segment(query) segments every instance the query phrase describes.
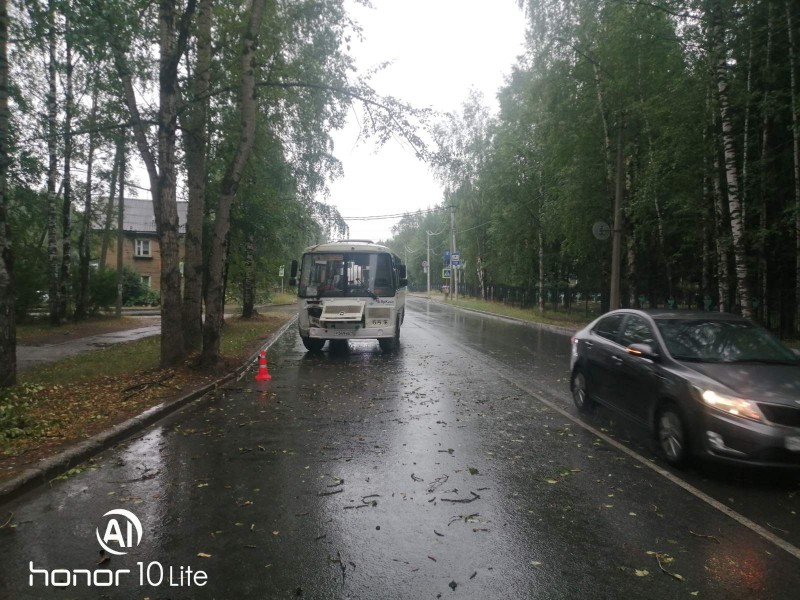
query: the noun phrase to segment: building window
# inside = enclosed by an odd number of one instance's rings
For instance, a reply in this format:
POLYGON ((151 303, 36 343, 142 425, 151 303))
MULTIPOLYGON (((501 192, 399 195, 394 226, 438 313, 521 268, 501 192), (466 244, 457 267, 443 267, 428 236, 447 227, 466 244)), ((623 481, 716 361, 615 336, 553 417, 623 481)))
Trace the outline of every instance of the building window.
POLYGON ((151 253, 150 240, 144 239, 135 239, 135 257, 152 257, 151 253))
POLYGON ((151 276, 149 275, 145 275, 141 276, 142 283, 148 288, 152 287, 151 286, 151 276))

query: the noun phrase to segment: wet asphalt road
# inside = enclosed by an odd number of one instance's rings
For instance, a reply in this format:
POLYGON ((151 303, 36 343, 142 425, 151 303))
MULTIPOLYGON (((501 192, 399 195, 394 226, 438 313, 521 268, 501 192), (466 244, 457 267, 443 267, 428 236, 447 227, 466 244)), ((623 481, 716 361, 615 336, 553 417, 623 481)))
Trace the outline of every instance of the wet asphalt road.
POLYGON ((11 525, 0 529, 0 598, 791 598, 800 586, 799 489, 796 478, 709 467, 665 475, 649 441, 615 415, 601 410, 588 421, 576 417, 567 391, 568 337, 411 299, 398 354, 382 355, 376 342, 351 342, 348 347, 306 354, 293 327, 268 353, 272 381, 259 389, 250 371, 241 381, 97 457, 86 470, 0 507, 0 526, 12 512, 11 525), (132 511, 143 524, 142 542, 129 553, 102 563, 95 529, 105 532, 104 512, 121 508, 132 511), (122 569, 119 587, 86 587, 83 574, 51 573, 60 582, 81 580, 65 589, 44 586, 44 574, 36 573, 29 587, 31 560, 35 569, 122 569), (205 586, 188 585, 187 568, 207 574, 205 586), (145 570, 144 586, 139 582, 139 562, 145 570))

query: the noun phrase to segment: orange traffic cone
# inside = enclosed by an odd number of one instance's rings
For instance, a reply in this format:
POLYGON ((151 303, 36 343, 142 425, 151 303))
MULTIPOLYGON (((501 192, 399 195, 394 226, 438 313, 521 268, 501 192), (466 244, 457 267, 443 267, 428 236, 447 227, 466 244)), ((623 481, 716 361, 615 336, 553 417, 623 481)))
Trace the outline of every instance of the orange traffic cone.
POLYGON ((259 360, 259 367, 258 372, 255 378, 256 381, 266 381, 271 380, 271 376, 268 371, 267 366, 266 355, 266 351, 262 349, 259 360))

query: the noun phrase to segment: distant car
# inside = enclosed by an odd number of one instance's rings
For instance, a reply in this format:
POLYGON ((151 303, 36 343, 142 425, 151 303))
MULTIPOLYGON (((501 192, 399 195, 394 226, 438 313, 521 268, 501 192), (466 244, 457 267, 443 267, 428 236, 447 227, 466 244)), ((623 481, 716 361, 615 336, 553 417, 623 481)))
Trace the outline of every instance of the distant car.
POLYGON ((572 339, 570 386, 574 402, 580 411, 588 411, 598 402, 622 413, 646 427, 655 437, 666 461, 674 466, 682 466, 693 455, 729 462, 765 466, 800 467, 800 358, 766 330, 743 318, 731 314, 661 310, 616 310, 602 316, 577 333, 572 339))

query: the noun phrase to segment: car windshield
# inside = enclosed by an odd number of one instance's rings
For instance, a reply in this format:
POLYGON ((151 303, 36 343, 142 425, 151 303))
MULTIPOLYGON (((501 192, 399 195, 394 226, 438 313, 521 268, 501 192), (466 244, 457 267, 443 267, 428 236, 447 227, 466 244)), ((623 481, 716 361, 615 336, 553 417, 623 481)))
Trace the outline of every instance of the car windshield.
POLYGON ((677 360, 700 362, 728 363, 745 362, 776 364, 798 364, 798 357, 766 330, 746 321, 718 320, 708 319, 689 320, 671 319, 655 319, 669 353, 677 360))
POLYGON ((390 255, 386 253, 310 253, 303 256, 301 275, 299 283, 299 296, 304 297, 349 297, 360 296, 379 297, 394 296, 394 290, 390 255))

